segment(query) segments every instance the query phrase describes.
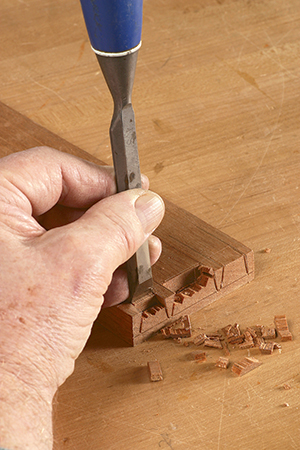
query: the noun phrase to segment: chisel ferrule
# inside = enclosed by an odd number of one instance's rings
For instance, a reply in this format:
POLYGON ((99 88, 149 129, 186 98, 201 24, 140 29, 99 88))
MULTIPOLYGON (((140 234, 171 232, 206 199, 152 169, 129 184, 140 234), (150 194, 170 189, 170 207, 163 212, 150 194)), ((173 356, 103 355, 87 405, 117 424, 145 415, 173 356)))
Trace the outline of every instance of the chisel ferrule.
POLYGON ((91 46, 92 49, 96 55, 107 57, 119 57, 126 56, 135 52, 139 50, 141 46, 142 42, 140 40, 140 43, 135 47, 125 51, 121 52, 113 53, 115 52, 109 53, 110 52, 105 52, 98 50, 97 50, 91 46))

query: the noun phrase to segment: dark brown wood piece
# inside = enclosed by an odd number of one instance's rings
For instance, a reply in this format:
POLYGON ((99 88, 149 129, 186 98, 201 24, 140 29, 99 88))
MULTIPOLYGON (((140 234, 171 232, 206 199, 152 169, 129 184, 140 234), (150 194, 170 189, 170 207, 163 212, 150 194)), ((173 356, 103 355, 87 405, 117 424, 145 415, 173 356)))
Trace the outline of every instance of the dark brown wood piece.
POLYGON ((206 360, 206 352, 202 351, 194 353, 194 359, 198 362, 205 362, 206 360))
POLYGON ((224 352, 226 356, 230 356, 230 353, 227 342, 225 341, 221 341, 222 347, 224 352))
POLYGON ((241 360, 233 365, 231 371, 232 369, 232 372, 239 376, 242 376, 258 367, 262 364, 260 361, 255 358, 251 357, 246 357, 241 360))
POLYGON ((163 380, 163 376, 161 368, 159 361, 155 360, 154 361, 150 361, 147 363, 149 374, 150 379, 152 382, 161 381, 163 380))
POLYGON ((205 339, 204 344, 205 347, 215 348, 218 349, 222 349, 223 347, 221 341, 216 339, 205 339))
POLYGON ((229 324, 225 327, 221 328, 221 330, 225 337, 227 337, 230 333, 230 329, 231 331, 232 326, 233 325, 229 324))
POLYGON ((256 336, 254 339, 254 343, 255 347, 259 347, 266 342, 264 340, 261 336, 256 336))
POLYGON ((250 333, 250 334, 252 338, 252 340, 256 338, 257 337, 257 333, 255 329, 252 327, 247 327, 245 331, 246 334, 246 332, 250 333))
POLYGON ((219 358, 216 363, 215 366, 220 368, 223 369, 227 369, 229 365, 229 359, 225 357, 219 357, 219 358))
POLYGON ((260 352, 263 354, 267 354, 271 355, 273 352, 274 348, 274 344, 273 342, 269 342, 267 343, 262 343, 259 348, 260 352))
POLYGON ((274 317, 274 322, 277 333, 281 340, 281 341, 285 341, 292 340, 292 335, 289 329, 287 322, 286 316, 284 315, 278 315, 274 317))
MULTIPOLYGON (((102 310, 98 320, 107 328, 131 345, 138 344, 173 321, 186 314, 190 314, 201 309, 227 294, 251 281, 254 276, 254 259, 253 252, 247 247, 188 212, 165 200, 166 208, 165 218, 155 234, 161 239, 163 249, 161 257, 153 268, 154 288, 153 295, 133 304, 126 303, 102 310)), ((98 164, 103 163, 80 149, 23 116, 0 102, 0 151, 2 156, 36 146, 46 145, 67 153, 75 155, 98 164)))
POLYGON ((161 333, 164 337, 169 338, 186 338, 191 337, 191 324, 190 319, 188 315, 186 315, 175 321, 169 326, 165 327, 161 329, 161 333))
POLYGON ((224 338, 222 334, 215 332, 217 333, 208 333, 206 334, 208 339, 223 340, 224 338))
POLYGON ((227 334, 226 335, 228 343, 232 344, 230 345, 242 344, 244 341, 244 334, 241 333, 240 329, 239 324, 236 323, 235 325, 228 327, 225 328, 227 334))
POLYGON ((264 327, 263 325, 262 330, 262 338, 266 340, 276 339, 276 332, 275 328, 264 327))
POLYGON ((242 349, 246 349, 254 347, 254 343, 253 338, 250 332, 249 331, 245 331, 244 336, 244 341, 238 346, 242 349))
POLYGON ((255 334, 256 336, 261 337, 262 335, 262 333, 263 325, 254 325, 256 326, 249 327, 249 331, 251 329, 255 334))
POLYGON ((244 336, 243 334, 241 335, 232 335, 227 337, 228 342, 232 345, 242 344, 244 341, 244 336))
POLYGON ((202 333, 199 334, 199 335, 194 338, 193 343, 198 346, 199 345, 203 344, 205 340, 206 338, 207 340, 207 338, 206 334, 202 333))

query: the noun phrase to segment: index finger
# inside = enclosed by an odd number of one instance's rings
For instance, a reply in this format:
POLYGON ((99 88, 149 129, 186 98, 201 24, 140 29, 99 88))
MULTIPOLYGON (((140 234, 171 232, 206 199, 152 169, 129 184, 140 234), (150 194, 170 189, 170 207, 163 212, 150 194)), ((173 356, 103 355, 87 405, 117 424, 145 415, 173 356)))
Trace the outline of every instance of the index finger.
POLYGON ((38 216, 46 212, 58 203, 62 205, 77 208, 87 208, 103 198, 116 193, 116 187, 113 167, 99 166, 76 157, 48 147, 38 147, 10 155, 0 160, 0 177, 10 184, 5 188, 9 190, 10 196, 2 195, 7 202, 13 202, 28 213, 38 216))

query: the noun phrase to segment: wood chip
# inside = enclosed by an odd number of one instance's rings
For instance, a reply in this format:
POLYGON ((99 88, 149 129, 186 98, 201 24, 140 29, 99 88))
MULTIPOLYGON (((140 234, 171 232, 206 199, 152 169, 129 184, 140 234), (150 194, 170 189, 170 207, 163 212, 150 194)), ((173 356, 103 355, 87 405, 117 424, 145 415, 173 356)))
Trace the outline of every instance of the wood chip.
POLYGON ((190 288, 186 288, 180 291, 180 293, 181 293, 185 296, 192 297, 195 293, 195 291, 190 288))
POLYGON ((165 327, 161 329, 161 333, 164 337, 169 338, 179 338, 177 337, 184 338, 191 337, 191 324, 190 319, 188 315, 185 315, 171 324, 170 326, 165 327))
POLYGON ((278 334, 282 342, 286 341, 290 341, 293 340, 292 335, 290 332, 291 331, 287 331, 283 330, 285 331, 278 332, 278 334))
POLYGON ((202 351, 194 353, 194 359, 198 362, 205 362, 206 360, 206 352, 202 351))
POLYGON ((204 346, 213 348, 222 349, 222 344, 220 340, 212 339, 205 339, 204 344, 204 346))
POLYGON ((260 366, 262 363, 256 359, 251 357, 246 357, 241 360, 233 365, 231 371, 232 369, 232 372, 239 376, 242 376, 260 366))
POLYGON ((205 335, 207 336, 207 338, 212 340, 216 340, 221 341, 219 340, 224 340, 224 338, 222 334, 216 333, 209 333, 205 335))
POLYGON ((231 335, 227 337, 228 342, 232 345, 241 344, 244 342, 244 335, 231 335))
POLYGON ((274 349, 274 344, 273 342, 269 342, 267 343, 262 343, 259 348, 260 352, 264 354, 272 354, 274 349))
POLYGON ((253 329, 255 332, 257 336, 261 337, 262 335, 262 330, 263 326, 261 325, 254 325, 256 326, 252 326, 251 329, 253 329))
POLYGON ((236 335, 240 335, 241 334, 240 327, 238 323, 234 323, 236 324, 231 328, 230 333, 232 333, 236 335))
POLYGON ((231 331, 232 325, 230 324, 225 327, 221 329, 221 330, 225 336, 228 336, 230 333, 230 329, 231 331))
POLYGON ((277 333, 281 340, 281 341, 285 341, 292 340, 292 335, 289 330, 286 317, 285 315, 276 315, 274 318, 274 322, 277 333))
POLYGON ((150 379, 152 382, 161 381, 163 380, 163 376, 161 368, 159 361, 155 360, 156 361, 150 361, 147 363, 148 367, 149 375, 150 379))
POLYGON ((275 328, 262 327, 262 338, 266 340, 273 339, 277 338, 276 337, 276 332, 275 328))
POLYGON ((230 356, 230 352, 228 346, 228 345, 225 341, 221 341, 222 347, 224 352, 226 356, 230 356))
POLYGON ((255 347, 259 347, 266 342, 264 340, 262 337, 258 336, 257 335, 254 339, 254 341, 255 347))
POLYGON ((227 340, 231 345, 239 344, 243 343, 244 339, 244 335, 241 333, 240 329, 239 324, 236 323, 235 325, 230 328, 227 332, 227 340))
POLYGON ((254 327, 247 327, 245 333, 247 332, 250 333, 250 334, 252 338, 253 339, 257 337, 257 333, 254 327))
POLYGON ((200 268, 200 273, 198 277, 197 278, 196 283, 203 287, 206 287, 209 279, 214 277, 214 270, 211 268, 202 268, 204 267, 200 268))
POLYGON ((229 364, 229 359, 224 357, 219 357, 219 358, 216 363, 215 366, 220 368, 223 369, 227 369, 229 364))
POLYGON ((251 333, 248 331, 246 331, 244 335, 244 342, 243 342, 238 346, 242 349, 248 349, 254 347, 254 342, 251 333))
POLYGON ((193 343, 198 346, 199 345, 203 344, 205 340, 206 338, 207 340, 207 338, 206 334, 202 333, 199 334, 199 335, 194 338, 193 343))

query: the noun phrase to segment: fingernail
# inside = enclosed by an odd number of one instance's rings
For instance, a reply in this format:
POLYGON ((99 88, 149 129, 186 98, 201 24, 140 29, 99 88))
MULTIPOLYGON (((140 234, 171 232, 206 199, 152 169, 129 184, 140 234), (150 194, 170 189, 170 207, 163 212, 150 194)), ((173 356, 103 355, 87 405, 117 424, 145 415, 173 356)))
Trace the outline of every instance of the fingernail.
POLYGON ((142 195, 136 200, 135 205, 136 213, 142 225, 143 229, 146 234, 151 233, 159 224, 163 217, 164 213, 164 204, 162 199, 156 194, 150 191, 148 191, 142 195))
POLYGON ((149 189, 149 180, 147 176, 143 174, 141 174, 141 178, 142 186, 143 189, 149 189))

